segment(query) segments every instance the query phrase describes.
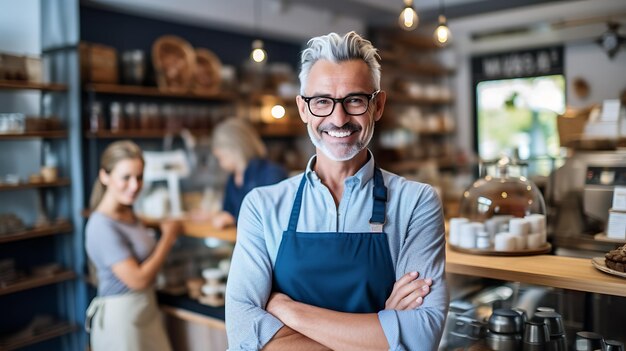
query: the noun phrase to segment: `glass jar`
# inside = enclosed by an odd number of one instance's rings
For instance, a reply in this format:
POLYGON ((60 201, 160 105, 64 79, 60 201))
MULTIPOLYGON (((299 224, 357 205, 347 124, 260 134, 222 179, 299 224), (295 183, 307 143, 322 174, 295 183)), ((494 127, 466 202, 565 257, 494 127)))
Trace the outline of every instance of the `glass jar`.
POLYGON ((452 248, 468 251, 472 253, 537 253, 547 247, 545 215, 546 211, 543 197, 537 186, 531 181, 522 175, 524 165, 512 162, 507 158, 503 158, 492 166, 484 177, 477 180, 463 193, 459 212, 461 217, 451 219, 449 242, 452 248))

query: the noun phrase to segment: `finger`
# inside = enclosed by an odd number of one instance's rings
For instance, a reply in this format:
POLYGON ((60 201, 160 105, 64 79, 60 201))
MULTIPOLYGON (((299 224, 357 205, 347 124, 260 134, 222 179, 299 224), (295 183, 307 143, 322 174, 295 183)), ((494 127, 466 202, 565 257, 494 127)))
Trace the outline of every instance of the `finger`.
POLYGON ((432 284, 432 281, 425 281, 427 280, 422 279, 418 279, 413 281, 412 281, 401 287, 397 289, 396 295, 400 298, 398 299, 403 299, 413 292, 414 291, 421 289, 425 286, 429 286, 429 282, 432 284))
MULTIPOLYGON (((390 297, 386 302, 385 307, 388 309, 394 309, 405 308, 409 302, 405 301, 403 305, 400 305, 400 303, 416 291, 421 291, 424 287, 428 288, 431 283, 432 285, 432 280, 419 279, 407 283, 403 286, 395 288, 390 297)), ((416 297, 414 293, 412 298, 418 298, 419 294, 416 297)), ((423 290, 427 293, 429 290, 423 290)))
POLYGON ((404 310, 414 308, 422 304, 424 297, 430 292, 430 288, 428 285, 424 285, 418 289, 416 289, 409 294, 404 298, 397 304, 397 309, 404 310))
POLYGON ((419 275, 419 273, 415 271, 411 272, 409 272, 404 275, 394 283, 394 290, 398 287, 403 286, 412 281, 416 279, 419 275))

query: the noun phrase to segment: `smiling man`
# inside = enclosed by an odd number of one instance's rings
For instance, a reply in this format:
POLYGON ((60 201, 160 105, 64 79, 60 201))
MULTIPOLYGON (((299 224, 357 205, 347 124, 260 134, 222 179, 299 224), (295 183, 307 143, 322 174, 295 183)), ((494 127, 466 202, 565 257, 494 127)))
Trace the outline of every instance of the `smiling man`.
POLYGON ((226 324, 230 350, 436 350, 443 330, 448 303, 448 294, 444 272, 445 252, 443 216, 439 199, 431 186, 411 181, 378 168, 367 146, 373 136, 375 123, 382 117, 387 94, 380 89, 380 68, 377 51, 371 43, 353 32, 342 37, 334 33, 311 39, 301 58, 301 95, 296 98, 300 116, 316 149, 304 173, 274 185, 255 189, 245 197, 239 217, 237 242, 233 255, 226 295, 226 324))

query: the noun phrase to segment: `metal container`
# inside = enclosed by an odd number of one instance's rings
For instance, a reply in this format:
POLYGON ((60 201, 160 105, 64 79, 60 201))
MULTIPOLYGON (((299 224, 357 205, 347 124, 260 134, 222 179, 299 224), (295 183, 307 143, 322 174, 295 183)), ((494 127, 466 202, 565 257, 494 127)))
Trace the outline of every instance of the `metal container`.
POLYGON ((522 347, 523 351, 542 351, 546 350, 548 345, 549 339, 549 331, 547 326, 543 321, 537 321, 534 320, 526 322, 524 330, 524 335, 522 341, 522 347))
POLYGON ((488 347, 495 351, 516 351, 520 350, 521 344, 521 335, 516 333, 512 333, 508 334, 504 333, 498 333, 489 331, 486 338, 486 343, 488 347))
POLYGON ((565 331, 563 326, 562 319, 561 315, 555 312, 551 311, 552 312, 536 312, 532 320, 545 323, 548 329, 550 336, 555 335, 555 336, 560 335, 564 335, 565 331))
POLYGON ((517 311, 509 309, 495 309, 489 319, 488 326, 490 331, 497 333, 516 333, 520 334, 522 332, 523 324, 523 317, 517 311))
POLYGON ((575 351, 589 351, 602 350, 604 344, 603 337, 599 334, 592 332, 582 331, 577 333, 576 334, 575 351))
POLYGON ((605 340, 603 351, 623 351, 625 350, 624 345, 625 344, 621 342, 616 340, 605 340))

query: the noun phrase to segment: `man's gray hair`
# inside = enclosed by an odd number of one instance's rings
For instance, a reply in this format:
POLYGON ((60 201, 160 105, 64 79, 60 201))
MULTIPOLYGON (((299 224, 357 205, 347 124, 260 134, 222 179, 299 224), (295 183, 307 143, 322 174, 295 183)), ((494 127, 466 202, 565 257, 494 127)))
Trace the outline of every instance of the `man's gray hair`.
POLYGON ((332 33, 310 39, 307 44, 307 48, 301 53, 301 68, 299 76, 301 88, 299 93, 304 96, 309 73, 314 63, 321 59, 337 63, 352 60, 363 60, 369 67, 372 77, 372 81, 375 90, 380 89, 380 80, 381 74, 380 69, 379 56, 377 50, 369 40, 365 39, 355 32, 351 31, 342 37, 336 33, 332 33))

